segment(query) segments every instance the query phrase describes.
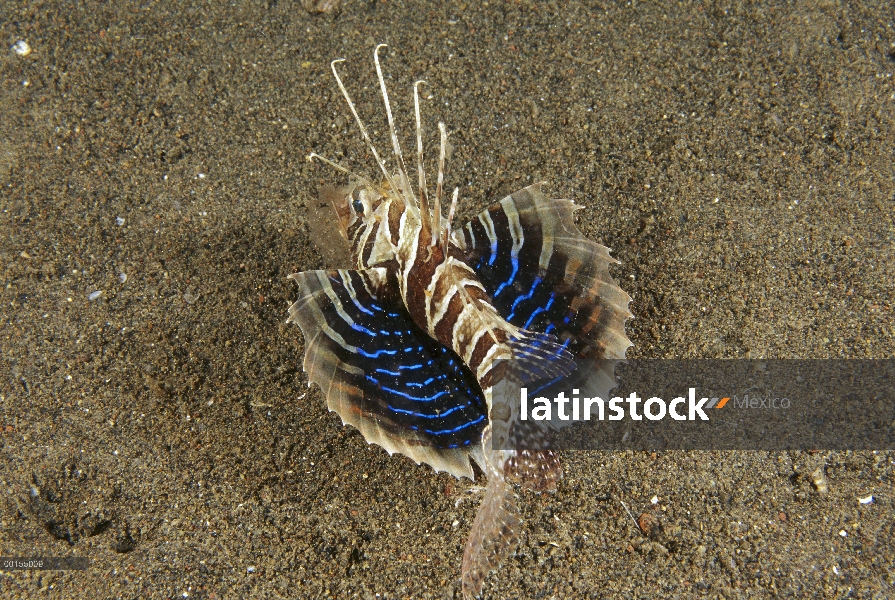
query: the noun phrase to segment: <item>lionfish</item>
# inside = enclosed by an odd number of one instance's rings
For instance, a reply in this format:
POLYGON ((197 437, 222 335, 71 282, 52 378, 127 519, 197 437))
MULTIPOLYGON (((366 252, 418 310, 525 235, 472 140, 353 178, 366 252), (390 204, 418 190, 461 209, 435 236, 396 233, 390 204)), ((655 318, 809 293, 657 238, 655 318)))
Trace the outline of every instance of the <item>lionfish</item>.
POLYGON ((464 598, 479 595, 486 576, 517 548, 520 521, 516 490, 554 491, 563 473, 556 453, 543 443, 532 450, 502 450, 508 445, 496 443, 491 401, 497 362, 506 359, 522 365, 520 381, 567 374, 577 358, 622 359, 631 343, 624 332, 630 298, 610 277, 608 266, 615 262, 607 248, 585 238, 574 225, 574 202, 546 198, 537 184, 521 189, 483 211, 462 228, 451 230, 460 190, 455 187, 446 219, 442 213, 447 132, 441 122, 437 182, 431 199, 425 171, 418 81, 413 85, 418 180, 414 191, 398 138, 379 59, 382 44, 374 50, 374 61, 387 116, 396 170, 386 168, 337 71, 338 60, 331 62, 332 73, 383 176, 378 184, 312 152, 309 156, 351 176, 348 187, 321 187, 321 201, 335 212, 310 211, 310 224, 326 259, 339 260, 328 233, 334 233, 346 249, 344 268, 291 274, 299 288, 299 299, 289 308, 289 320, 299 324, 305 339, 304 370, 324 392, 329 409, 360 431, 367 441, 458 477, 474 479, 473 460, 489 480, 463 554, 461 581, 464 598))

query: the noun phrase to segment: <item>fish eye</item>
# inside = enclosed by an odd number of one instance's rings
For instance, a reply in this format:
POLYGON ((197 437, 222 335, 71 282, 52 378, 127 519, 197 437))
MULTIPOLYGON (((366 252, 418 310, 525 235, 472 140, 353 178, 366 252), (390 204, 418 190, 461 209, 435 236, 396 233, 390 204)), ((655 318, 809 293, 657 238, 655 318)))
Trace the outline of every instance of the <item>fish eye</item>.
POLYGON ((352 203, 355 212, 359 214, 363 214, 364 213, 364 209, 363 204, 360 199, 355 199, 352 203))

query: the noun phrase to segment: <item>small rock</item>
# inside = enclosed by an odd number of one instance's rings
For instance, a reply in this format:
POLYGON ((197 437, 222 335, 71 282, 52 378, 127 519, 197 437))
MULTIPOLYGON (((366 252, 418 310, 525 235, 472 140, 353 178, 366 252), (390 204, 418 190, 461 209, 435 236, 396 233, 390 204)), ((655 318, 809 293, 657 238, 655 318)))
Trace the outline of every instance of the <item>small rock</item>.
POLYGON ((23 57, 28 56, 32 52, 32 48, 27 42, 23 40, 18 40, 12 47, 13 51, 18 55, 23 57))
POLYGON ((814 470, 811 475, 813 485, 819 494, 827 494, 829 490, 828 481, 825 475, 823 465, 814 470))
POLYGON ((638 520, 638 525, 643 533, 649 537, 653 537, 659 525, 659 522, 657 517, 651 513, 645 513, 641 514, 638 520))

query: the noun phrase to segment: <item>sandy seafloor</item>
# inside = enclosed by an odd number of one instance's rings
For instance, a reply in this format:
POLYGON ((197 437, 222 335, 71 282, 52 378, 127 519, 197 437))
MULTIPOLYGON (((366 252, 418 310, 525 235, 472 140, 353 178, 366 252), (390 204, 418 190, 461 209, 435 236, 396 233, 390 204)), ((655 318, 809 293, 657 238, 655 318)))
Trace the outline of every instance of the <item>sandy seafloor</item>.
MULTIPOLYGON (((284 320, 297 291, 285 275, 325 266, 308 239, 305 204, 321 183, 345 181, 331 170, 304 160, 311 149, 373 174, 372 165, 328 70, 331 58, 345 57, 342 73, 382 148, 388 144, 371 61, 375 42, 390 43, 384 62, 400 127, 410 147, 411 84, 416 77, 430 82, 423 111, 430 136, 441 118, 453 134, 447 186, 461 185, 460 222, 528 182, 547 180, 550 194, 581 203, 580 229, 613 249, 621 264, 612 271, 632 297, 632 357, 892 357, 895 352, 895 154, 895 15, 889 2, 694 3, 412 2, 348 0, 337 14, 310 14, 291 1, 192 4, 7 2, 0 5, 0 350, 0 556, 89 556, 89 571, 0 572, 0 596, 7 598, 457 598, 462 548, 482 493, 461 481, 371 446, 326 409, 318 389, 307 390, 301 331, 284 320), (27 57, 10 50, 19 39, 33 48, 27 57)), ((752 452, 564 453, 565 477, 556 494, 526 495, 520 552, 485 582, 488 598, 895 597, 893 452, 752 452), (653 512, 663 528, 646 538, 625 513, 622 502, 636 515, 653 512), (819 466, 829 482, 825 495, 811 481, 819 466)))

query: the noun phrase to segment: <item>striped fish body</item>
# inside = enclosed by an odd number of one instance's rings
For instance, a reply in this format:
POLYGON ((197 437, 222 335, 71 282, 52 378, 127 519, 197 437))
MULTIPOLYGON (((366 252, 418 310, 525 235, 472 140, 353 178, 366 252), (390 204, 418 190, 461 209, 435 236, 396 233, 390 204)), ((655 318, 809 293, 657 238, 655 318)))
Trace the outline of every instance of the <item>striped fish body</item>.
POLYGON ((452 240, 436 235, 425 223, 418 209, 395 195, 385 195, 359 185, 343 203, 351 206, 351 217, 346 229, 351 242, 351 263, 361 269, 385 268, 394 276, 405 309, 419 328, 458 355, 475 376, 490 407, 490 371, 494 360, 513 358, 513 352, 506 342, 519 335, 519 328, 508 323, 491 304, 490 297, 474 271, 465 261, 465 256, 452 240))
MULTIPOLYGON (((378 55, 374 55, 391 131, 398 171, 389 171, 381 160, 333 64, 333 73, 385 178, 379 185, 358 174, 348 187, 323 189, 317 206, 331 206, 347 253, 336 261, 347 269, 308 271, 290 276, 299 285, 299 298, 289 309, 289 320, 301 326, 305 341, 304 367, 310 382, 321 386, 329 408, 361 432, 366 440, 458 477, 474 478, 471 461, 477 462, 488 478, 488 487, 470 533, 463 558, 462 587, 465 598, 477 595, 487 574, 515 549, 520 518, 513 483, 538 491, 554 489, 562 473, 557 456, 551 451, 494 451, 490 440, 502 437, 501 415, 492 414, 491 391, 498 361, 511 358, 518 367, 511 375, 520 381, 565 375, 574 358, 623 359, 630 342, 624 332, 630 298, 613 282, 608 269, 613 260, 605 247, 584 238, 574 225, 574 203, 545 198, 538 184, 518 191, 484 211, 452 234, 450 225, 457 200, 456 189, 447 220, 441 216, 442 183, 446 133, 441 123, 441 155, 434 205, 430 208, 423 168, 422 141, 416 86, 414 98, 417 111, 418 194, 412 191, 393 124, 378 55)), ((608 390, 615 385, 613 371, 586 373, 587 380, 608 390)), ((315 238, 323 247, 332 242, 332 234, 322 233, 315 238)), ((320 216, 308 224, 328 222, 320 216)), ((532 431, 525 435, 542 436, 544 432, 532 431)), ((343 171, 343 167, 312 155, 343 171)))

